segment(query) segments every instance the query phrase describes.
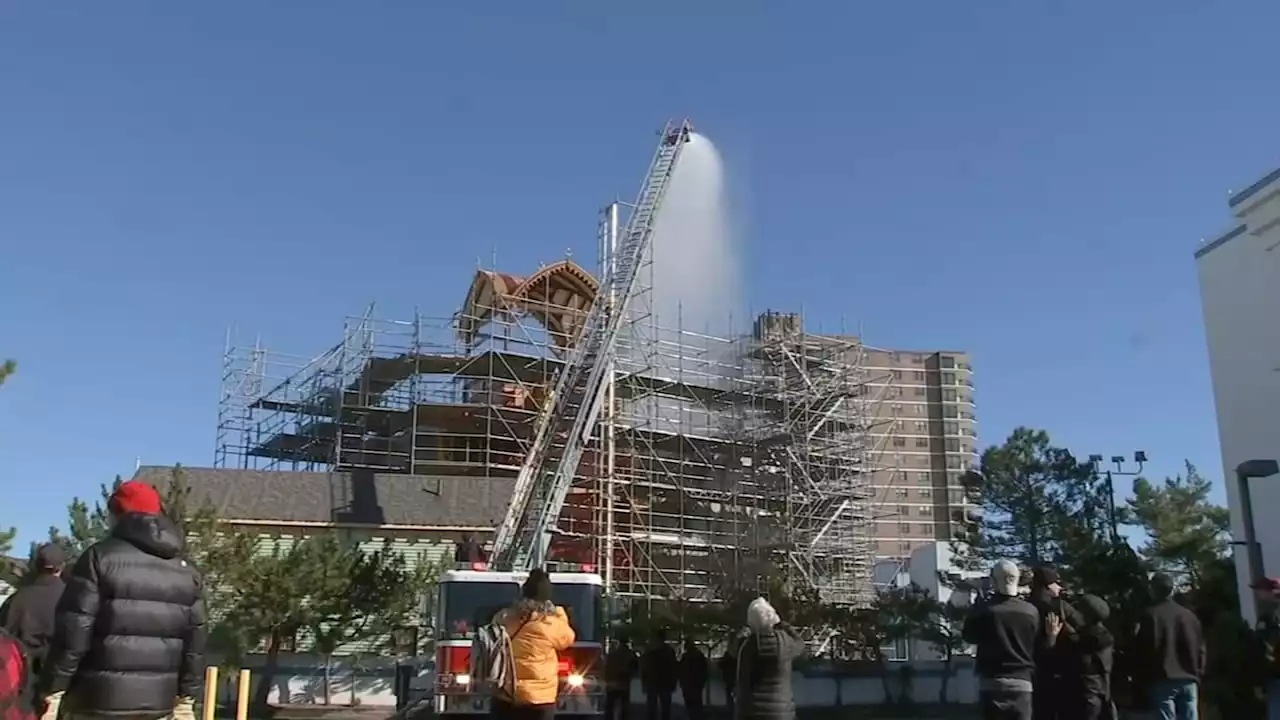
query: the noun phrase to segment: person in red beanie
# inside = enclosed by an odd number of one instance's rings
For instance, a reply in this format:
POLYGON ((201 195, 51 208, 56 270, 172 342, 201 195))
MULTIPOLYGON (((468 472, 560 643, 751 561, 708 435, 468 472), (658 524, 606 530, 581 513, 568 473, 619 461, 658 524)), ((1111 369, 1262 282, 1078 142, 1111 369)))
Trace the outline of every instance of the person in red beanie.
POLYGON ((184 542, 179 528, 164 514, 160 495, 153 486, 132 479, 119 485, 109 499, 108 508, 112 522, 110 536, 90 546, 77 559, 57 608, 57 627, 35 691, 44 701, 43 720, 76 720, 98 718, 150 720, 173 716, 174 720, 194 720, 193 703, 202 681, 207 627, 202 577, 183 556, 184 542))

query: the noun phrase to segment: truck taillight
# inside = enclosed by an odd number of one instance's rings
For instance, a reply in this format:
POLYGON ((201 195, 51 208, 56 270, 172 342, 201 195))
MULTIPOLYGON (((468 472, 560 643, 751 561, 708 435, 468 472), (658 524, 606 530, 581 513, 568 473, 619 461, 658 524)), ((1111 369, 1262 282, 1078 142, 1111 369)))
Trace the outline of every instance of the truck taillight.
POLYGON ((470 648, 465 646, 446 646, 437 649, 437 673, 466 674, 470 669, 470 648))

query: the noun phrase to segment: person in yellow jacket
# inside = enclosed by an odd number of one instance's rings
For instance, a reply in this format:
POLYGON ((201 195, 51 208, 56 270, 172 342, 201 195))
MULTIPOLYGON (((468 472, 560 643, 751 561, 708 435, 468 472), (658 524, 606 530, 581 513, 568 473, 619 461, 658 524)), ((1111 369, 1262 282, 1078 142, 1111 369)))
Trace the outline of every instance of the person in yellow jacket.
POLYGON ((513 697, 497 694, 493 699, 493 715, 500 720, 550 720, 554 716, 560 681, 558 670, 560 653, 572 645, 576 637, 564 608, 555 605, 551 600, 551 583, 546 571, 534 569, 522 587, 522 598, 513 606, 502 611, 497 619, 508 632, 515 674, 513 697))

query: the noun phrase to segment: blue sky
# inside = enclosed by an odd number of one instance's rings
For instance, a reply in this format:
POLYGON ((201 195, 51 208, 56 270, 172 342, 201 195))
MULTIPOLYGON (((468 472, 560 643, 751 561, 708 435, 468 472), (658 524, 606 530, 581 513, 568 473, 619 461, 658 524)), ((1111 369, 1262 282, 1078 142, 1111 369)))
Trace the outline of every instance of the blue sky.
POLYGON ((1273 2, 831 2, 461 3, 385 2, 54 3, 0 2, 0 355, 18 358, 21 370, 0 392, 0 526, 19 525, 24 541, 65 520, 65 502, 144 462, 212 463, 221 356, 228 325, 283 351, 313 355, 337 340, 343 319, 376 299, 383 315, 454 311, 480 257, 520 273, 569 249, 593 256, 595 209, 619 193, 634 194, 661 122, 688 114, 724 153, 741 225, 752 308, 804 308, 813 327, 857 326, 878 346, 961 347, 974 352, 982 440, 997 443, 1018 423, 1042 427, 1081 454, 1148 450, 1155 474, 1176 471, 1187 457, 1216 477, 1221 472, 1192 254, 1198 241, 1226 226, 1228 189, 1243 187, 1280 163, 1274 49, 1280 6, 1273 2))

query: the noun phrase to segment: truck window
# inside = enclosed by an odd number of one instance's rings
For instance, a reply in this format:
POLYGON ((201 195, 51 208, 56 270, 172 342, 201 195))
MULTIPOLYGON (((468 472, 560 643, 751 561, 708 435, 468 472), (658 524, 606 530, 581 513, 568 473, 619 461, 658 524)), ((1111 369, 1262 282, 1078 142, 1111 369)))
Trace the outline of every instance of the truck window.
POLYGON ((553 603, 564 607, 578 642, 599 642, 601 630, 599 626, 602 619, 602 590, 600 586, 585 584, 555 584, 552 589, 553 603))
POLYGON ((459 639, 473 637, 476 629, 489 623, 497 612, 511 605, 519 598, 520 588, 515 582, 450 582, 442 584, 441 596, 443 611, 442 623, 439 632, 442 639, 459 639))

